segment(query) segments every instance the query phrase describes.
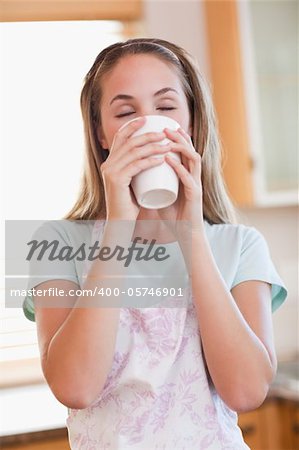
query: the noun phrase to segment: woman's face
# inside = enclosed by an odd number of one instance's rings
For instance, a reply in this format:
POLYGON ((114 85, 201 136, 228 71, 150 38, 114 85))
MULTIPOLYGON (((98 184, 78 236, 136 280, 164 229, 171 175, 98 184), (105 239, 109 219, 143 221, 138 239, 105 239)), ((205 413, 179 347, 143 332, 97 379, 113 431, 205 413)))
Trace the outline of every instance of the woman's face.
POLYGON ((99 139, 103 148, 110 149, 116 131, 125 123, 134 118, 146 115, 163 115, 172 118, 178 122, 184 130, 191 135, 190 115, 187 102, 180 79, 175 69, 170 65, 153 55, 143 54, 137 55, 129 55, 122 58, 112 70, 102 78, 102 98, 100 107, 101 119, 102 124, 98 132, 99 139))

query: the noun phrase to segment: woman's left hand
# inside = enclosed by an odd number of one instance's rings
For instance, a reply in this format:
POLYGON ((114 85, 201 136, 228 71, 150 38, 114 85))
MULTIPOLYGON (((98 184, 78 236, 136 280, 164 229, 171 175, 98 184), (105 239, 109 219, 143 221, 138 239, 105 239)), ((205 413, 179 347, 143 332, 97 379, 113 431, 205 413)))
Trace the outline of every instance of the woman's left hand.
POLYGON ((176 131, 167 128, 163 131, 171 142, 171 146, 170 151, 181 154, 181 162, 179 162, 169 154, 166 155, 165 160, 173 169, 176 173, 181 181, 177 200, 174 205, 159 210, 160 219, 167 220, 172 215, 169 209, 176 206, 176 222, 181 221, 186 221, 191 224, 191 232, 202 231, 204 227, 203 217, 202 196, 201 169, 201 157, 194 147, 190 136, 181 128, 176 131))

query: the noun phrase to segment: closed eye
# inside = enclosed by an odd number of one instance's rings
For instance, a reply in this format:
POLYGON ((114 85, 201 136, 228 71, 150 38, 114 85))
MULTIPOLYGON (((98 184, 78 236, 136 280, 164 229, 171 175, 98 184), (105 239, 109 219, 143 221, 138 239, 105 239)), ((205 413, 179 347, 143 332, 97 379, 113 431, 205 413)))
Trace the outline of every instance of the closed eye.
MULTIPOLYGON (((131 112, 127 112, 116 115, 117 118, 121 118, 127 116, 128 116, 135 113, 135 111, 129 111, 131 112)), ((174 110, 178 108, 172 107, 160 107, 158 108, 157 109, 157 110, 166 111, 174 110)))
POLYGON ((178 108, 170 107, 161 107, 156 109, 161 110, 174 110, 178 108))
POLYGON ((128 112, 116 115, 115 117, 120 118, 127 116, 128 116, 135 113, 134 111, 129 111, 131 112, 128 112))

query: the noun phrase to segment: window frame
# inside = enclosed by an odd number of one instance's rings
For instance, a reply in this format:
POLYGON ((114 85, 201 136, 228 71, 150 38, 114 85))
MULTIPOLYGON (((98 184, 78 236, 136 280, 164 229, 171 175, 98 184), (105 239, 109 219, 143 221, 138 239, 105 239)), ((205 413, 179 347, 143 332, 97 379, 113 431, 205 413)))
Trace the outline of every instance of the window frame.
POLYGON ((0 22, 7 22, 30 21, 92 20, 109 20, 128 21, 141 19, 142 15, 142 0, 59 0, 4 0, 0 0, 0 22))

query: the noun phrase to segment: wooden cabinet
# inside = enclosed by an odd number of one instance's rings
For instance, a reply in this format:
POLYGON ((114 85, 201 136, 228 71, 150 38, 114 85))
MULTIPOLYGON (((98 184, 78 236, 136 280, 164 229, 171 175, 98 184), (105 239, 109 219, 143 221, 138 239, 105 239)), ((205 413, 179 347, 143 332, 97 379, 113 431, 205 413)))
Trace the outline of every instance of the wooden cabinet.
POLYGON ((0 437, 0 446, 1 450, 70 450, 67 429, 62 427, 61 429, 57 429, 47 430, 35 432, 26 433, 22 435, 12 436, 8 436, 0 437))
POLYGON ((260 410, 250 412, 241 414, 239 417, 239 425, 242 431, 244 439, 248 446, 253 450, 260 450, 264 448, 264 435, 262 427, 262 411, 260 410))
POLYGON ((45 0, 41 1, 23 0, 0 0, 0 21, 6 22, 25 21, 40 21, 79 20, 137 20, 141 18, 142 10, 142 4, 141 0, 115 0, 111 1, 107 0, 45 0))
POLYGON ((293 443, 293 447, 297 449, 299 448, 299 406, 298 402, 295 406, 295 409, 293 415, 292 413, 291 426, 291 431, 293 443))
POLYGON ((295 402, 288 400, 279 400, 279 406, 281 413, 281 425, 285 431, 282 437, 283 438, 282 442, 284 446, 283 448, 294 450, 299 448, 299 402, 295 402))
POLYGON ((298 183, 297 152, 297 108, 298 96, 297 73, 298 56, 297 51, 297 3, 293 1, 276 2, 237 0, 225 1, 205 0, 205 8, 207 39, 212 93, 219 124, 219 129, 224 155, 224 175, 229 192, 236 205, 241 207, 256 206, 273 206, 298 204, 297 187, 298 183))
POLYGON ((23 444, 19 444, 11 446, 4 446, 0 448, 3 450, 70 450, 70 447, 67 439, 63 439, 50 439, 45 441, 41 441, 33 443, 23 444))
POLYGON ((206 22, 207 43, 210 71, 210 80, 214 104, 219 124, 219 128, 225 163, 223 167, 225 180, 229 193, 237 206, 249 206, 253 204, 252 170, 252 162, 250 156, 246 113, 245 96, 239 36, 239 27, 236 0, 228 1, 220 1, 208 0, 204 2, 206 22))
POLYGON ((299 402, 282 399, 270 398, 257 410, 239 415, 239 425, 242 431, 245 441, 251 450, 294 450, 299 448, 299 402))

